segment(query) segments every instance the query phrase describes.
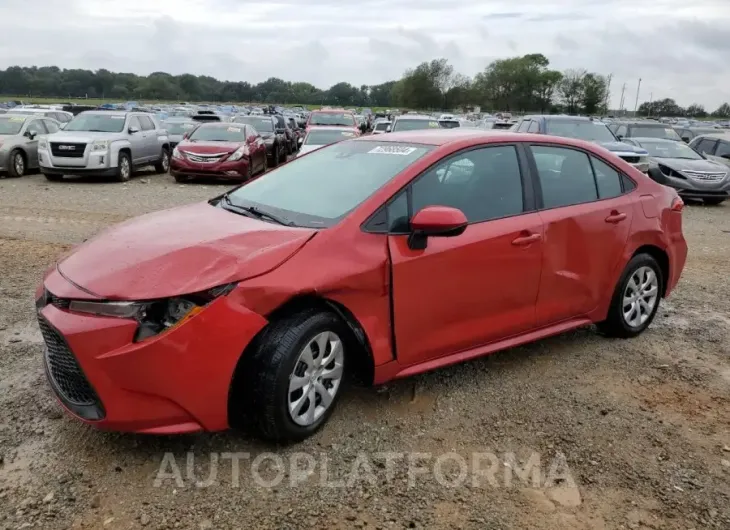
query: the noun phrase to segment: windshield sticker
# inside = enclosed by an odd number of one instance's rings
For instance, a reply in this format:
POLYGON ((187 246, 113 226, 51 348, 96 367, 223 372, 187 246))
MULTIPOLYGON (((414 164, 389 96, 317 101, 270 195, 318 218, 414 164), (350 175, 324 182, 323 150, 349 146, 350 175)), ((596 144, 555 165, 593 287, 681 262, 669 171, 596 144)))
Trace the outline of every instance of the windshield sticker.
POLYGON ((438 122, 436 121, 430 121, 429 124, 429 128, 439 128, 440 126, 438 122))
POLYGON ((407 156, 411 154, 417 150, 417 149, 413 147, 393 146, 378 146, 373 149, 367 152, 370 154, 386 154, 407 156))
POLYGON ((239 133, 241 132, 241 128, 232 127, 228 127, 227 131, 230 132, 239 133))
POLYGON ((14 122, 24 122, 25 120, 25 118, 12 117, 9 121, 14 122))
POLYGON ((191 129, 195 127, 195 125, 193 124, 184 124, 183 127, 185 129, 191 129))
POLYGON ((127 117, 123 116, 110 116, 111 119, 119 120, 123 120, 127 117))
POLYGON ((665 133, 670 134, 674 132, 674 129, 666 128, 665 131, 665 133))
POLYGON ((354 133, 350 132, 342 132, 342 136, 350 137, 354 137, 355 135, 354 133))

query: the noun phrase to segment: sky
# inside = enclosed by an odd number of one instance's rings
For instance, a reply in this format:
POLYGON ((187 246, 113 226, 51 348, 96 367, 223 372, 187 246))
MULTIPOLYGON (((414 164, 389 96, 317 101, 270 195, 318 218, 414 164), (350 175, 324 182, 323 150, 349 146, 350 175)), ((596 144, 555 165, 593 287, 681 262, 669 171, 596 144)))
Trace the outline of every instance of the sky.
POLYGON ((632 111, 636 101, 638 80, 642 78, 638 102, 671 97, 684 106, 697 102, 712 110, 730 98, 730 0, 196 0, 0 0, 0 70, 13 65, 95 69, 148 74, 155 71, 209 75, 222 80, 260 82, 270 77, 309 82, 323 89, 343 80, 355 85, 376 84, 400 77, 406 69, 438 57, 446 57, 458 72, 472 77, 494 60, 529 53, 544 53, 556 70, 582 68, 611 77, 611 107, 617 109, 625 82, 625 107, 632 111))

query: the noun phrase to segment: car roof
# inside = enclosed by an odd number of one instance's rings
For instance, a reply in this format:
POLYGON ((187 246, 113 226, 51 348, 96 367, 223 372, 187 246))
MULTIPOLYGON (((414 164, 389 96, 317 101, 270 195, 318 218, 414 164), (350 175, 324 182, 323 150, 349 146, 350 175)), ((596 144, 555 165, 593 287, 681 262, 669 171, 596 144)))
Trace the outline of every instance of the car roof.
POLYGON ((309 126, 309 132, 314 131, 342 131, 351 132, 353 127, 346 126, 309 126))
POLYGON ((586 116, 555 115, 527 115, 522 118, 527 119, 542 118, 546 120, 557 121, 581 122, 600 121, 598 120, 593 120, 586 116))
POLYGON ((339 113, 337 114, 346 113, 351 113, 353 112, 345 109, 338 109, 334 108, 332 109, 319 109, 311 111, 311 113, 339 113))
MULTIPOLYGON (((678 143, 677 140, 673 140, 664 138, 644 137, 631 137, 630 140, 641 143, 642 142, 653 143, 676 144, 678 143)), ((682 142, 683 145, 687 145, 685 144, 682 142)))
POLYGON ((16 118, 25 120, 31 117, 31 115, 27 114, 15 114, 11 112, 7 112, 9 113, 2 114, 0 117, 5 118, 16 118))
POLYGON ((491 143, 502 142, 521 142, 528 141, 545 142, 548 138, 556 143, 585 146, 586 142, 572 140, 561 137, 510 132, 505 130, 487 130, 468 127, 470 128, 440 129, 394 132, 383 135, 370 135, 360 137, 354 141, 360 141, 398 143, 412 143, 439 146, 459 141, 480 138, 487 140, 491 143))
POLYGON ((438 121, 438 119, 432 116, 427 115, 415 114, 404 114, 395 117, 395 120, 427 120, 438 121))
POLYGON ((723 139, 730 139, 730 131, 726 130, 719 130, 716 132, 712 132, 700 134, 695 138, 706 138, 704 137, 723 139))
POLYGON ((97 110, 90 110, 84 111, 79 114, 91 114, 109 116, 127 116, 128 112, 124 111, 97 110))

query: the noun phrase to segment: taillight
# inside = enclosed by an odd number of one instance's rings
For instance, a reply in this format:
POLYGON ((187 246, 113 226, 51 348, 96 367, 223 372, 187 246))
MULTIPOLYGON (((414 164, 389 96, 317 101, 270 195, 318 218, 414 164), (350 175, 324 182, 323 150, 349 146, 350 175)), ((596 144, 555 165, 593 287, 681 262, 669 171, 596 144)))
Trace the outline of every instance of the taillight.
POLYGON ((685 204, 682 199, 678 196, 673 199, 673 200, 670 207, 671 211, 680 212, 682 212, 685 204))

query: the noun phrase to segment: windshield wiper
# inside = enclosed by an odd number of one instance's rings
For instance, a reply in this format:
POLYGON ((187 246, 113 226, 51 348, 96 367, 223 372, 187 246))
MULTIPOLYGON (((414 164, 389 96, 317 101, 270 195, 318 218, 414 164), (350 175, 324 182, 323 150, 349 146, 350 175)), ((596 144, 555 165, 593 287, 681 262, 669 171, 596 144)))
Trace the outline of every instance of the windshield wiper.
POLYGON ((227 204, 229 208, 241 212, 252 215, 256 218, 261 219, 265 218, 278 224, 286 226, 295 226, 295 223, 287 219, 265 211, 253 206, 242 206, 234 204, 230 199, 227 193, 222 196, 222 200, 227 204))

